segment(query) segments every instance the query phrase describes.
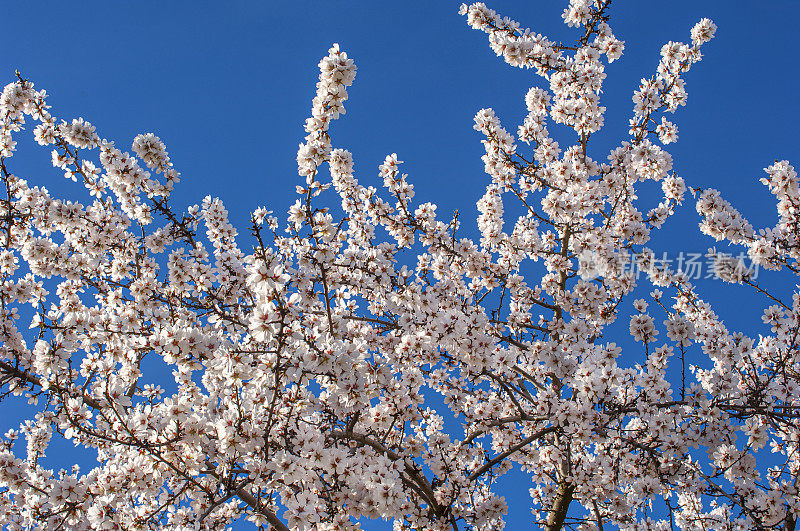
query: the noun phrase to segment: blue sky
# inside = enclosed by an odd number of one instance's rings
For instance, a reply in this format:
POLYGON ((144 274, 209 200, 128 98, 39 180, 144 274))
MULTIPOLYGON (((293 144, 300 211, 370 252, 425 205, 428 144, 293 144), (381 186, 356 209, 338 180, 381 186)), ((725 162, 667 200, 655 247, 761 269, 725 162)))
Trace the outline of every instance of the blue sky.
MULTIPOLYGON (((183 179, 173 197, 177 206, 199 203, 206 194, 222 198, 242 234, 250 211, 262 205, 282 214, 295 198, 297 146, 304 136, 302 125, 310 111, 319 60, 336 41, 359 65, 345 116, 332 126, 333 145, 353 151, 359 181, 378 184, 377 167, 387 154, 397 152, 420 200, 437 202, 442 218, 458 207, 466 234, 475 234, 475 205, 489 179, 483 172, 481 136, 471 128, 476 110, 492 106, 511 132, 525 116, 523 97, 529 87, 542 81, 531 72, 506 66, 489 48, 484 34, 471 30, 457 13, 460 1, 386 1, 200 2, 137 2, 8 2, 4 7, 4 43, 0 67, 3 83, 12 81, 15 67, 51 95, 52 113, 64 120, 82 116, 97 126, 99 134, 127 149, 136 133, 152 132, 161 137, 183 179)), ((776 218, 773 198, 757 181, 775 158, 799 163, 796 125, 800 122, 796 30, 800 1, 675 0, 668 2, 620 0, 611 7, 612 29, 626 44, 625 56, 608 67, 603 102, 608 109, 605 128, 590 145, 590 155, 599 160, 626 136, 632 92, 640 79, 654 73, 661 45, 670 40, 687 41, 690 27, 702 17, 712 18, 718 26, 717 37, 705 46, 704 60, 687 75, 688 104, 675 115, 680 140, 669 149, 675 159, 675 170, 690 186, 719 188, 757 227, 773 225, 776 218)), ((517 2, 506 0, 488 3, 490 7, 549 37, 567 42, 577 34, 559 19, 566 2, 551 0, 517 2)), ((10 162, 13 173, 71 196, 75 191, 50 164, 49 150, 37 147, 29 137, 19 143, 19 156, 10 162)), ((713 241, 699 237, 693 204, 689 202, 652 244, 671 253, 704 251, 713 241)), ((725 299, 718 312, 743 330, 755 314, 746 308, 755 298, 730 299, 737 291, 708 285, 707 292, 725 299)), ((510 520, 512 530, 524 527, 527 513, 525 486, 510 520)), ((239 238, 244 249, 249 246, 245 234, 239 238)), ((550 128, 565 140, 573 137, 550 128)))

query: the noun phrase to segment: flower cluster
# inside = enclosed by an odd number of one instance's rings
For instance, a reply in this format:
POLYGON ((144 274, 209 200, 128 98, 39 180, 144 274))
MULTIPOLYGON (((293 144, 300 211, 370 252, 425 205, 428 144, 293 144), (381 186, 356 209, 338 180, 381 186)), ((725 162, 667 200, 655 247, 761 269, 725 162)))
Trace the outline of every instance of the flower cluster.
POLYGON ((312 116, 306 120, 305 129, 308 134, 305 143, 300 145, 297 156, 298 168, 300 176, 313 177, 322 161, 326 160, 330 150, 330 140, 327 134, 331 121, 336 119, 345 113, 344 103, 348 96, 346 88, 353 83, 356 73, 356 68, 353 61, 347 57, 347 54, 341 51, 338 44, 334 44, 330 49, 327 56, 321 60, 319 64, 320 72, 316 95, 313 101, 312 110, 312 116))

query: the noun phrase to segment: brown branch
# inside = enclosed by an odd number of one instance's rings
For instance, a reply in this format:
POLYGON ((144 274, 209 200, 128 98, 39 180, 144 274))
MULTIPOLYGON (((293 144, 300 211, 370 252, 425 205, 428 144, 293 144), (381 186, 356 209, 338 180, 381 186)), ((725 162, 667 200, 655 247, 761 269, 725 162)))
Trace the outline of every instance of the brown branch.
POLYGON ((545 529, 548 531, 560 531, 563 527, 567 515, 568 509, 573 497, 575 486, 568 483, 562 480, 558 487, 551 511, 549 511, 545 529))
MULTIPOLYGON (((22 380, 40 387, 44 387, 40 378, 26 371, 17 368, 9 364, 4 361, 0 360, 0 369, 4 371, 13 377, 22 380)), ((50 382, 49 386, 59 392, 67 395, 71 397, 78 397, 82 398, 85 404, 97 410, 103 409, 100 403, 86 394, 82 394, 75 392, 71 392, 65 388, 50 382)))
POLYGON ((290 529, 280 520, 276 514, 262 505, 257 498, 250 493, 245 487, 237 489, 236 494, 249 506, 255 511, 264 516, 272 527, 280 531, 290 531, 290 529))
POLYGON ((548 434, 556 431, 559 428, 555 426, 551 426, 540 430, 490 460, 469 476, 469 480, 474 480, 489 470, 495 465, 532 442, 533 442, 548 434))
MULTIPOLYGON (((436 500, 435 493, 430 483, 415 470, 407 465, 405 465, 405 471, 412 483, 403 478, 403 482, 417 492, 433 509, 438 514, 442 514, 442 508, 436 500)), ((330 435, 335 439, 341 439, 353 441, 372 448, 388 457, 393 461, 399 461, 404 462, 403 457, 391 450, 380 443, 362 434, 351 432, 333 431, 330 435)))
POLYGON ((526 415, 518 415, 499 419, 486 424, 482 427, 486 429, 479 429, 468 436, 461 442, 460 446, 465 446, 467 445, 477 438, 488 433, 488 428, 496 427, 511 423, 522 422, 539 422, 547 419, 544 417, 538 417, 525 414, 526 415))

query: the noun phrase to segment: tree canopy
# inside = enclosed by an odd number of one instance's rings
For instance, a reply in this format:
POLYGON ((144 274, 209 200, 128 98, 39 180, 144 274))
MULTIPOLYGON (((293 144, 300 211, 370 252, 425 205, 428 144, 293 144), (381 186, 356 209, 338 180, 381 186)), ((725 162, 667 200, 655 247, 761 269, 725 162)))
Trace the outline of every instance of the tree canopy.
POLYGON ((533 70, 542 80, 525 94, 526 119, 511 133, 488 107, 477 112, 474 127, 483 137, 487 190, 478 203, 477 240, 461 235, 459 213, 440 219, 436 204, 415 202, 414 188, 394 152, 378 168, 381 189, 358 181, 351 152, 336 145, 333 121, 342 118, 357 66, 335 43, 322 60, 304 142, 299 146, 297 199, 284 217, 259 207, 241 235, 218 197, 183 209, 169 200, 181 177, 161 140, 152 133, 138 135, 127 153, 81 118, 63 122, 51 113, 46 94, 20 73, 0 96, 0 168, 4 192, 0 202, 0 408, 25 399, 39 407, 36 415, 0 438, 0 524, 10 529, 219 529, 237 520, 278 529, 351 530, 370 519, 392 520, 395 530, 500 530, 508 508, 496 482, 513 468, 528 474, 533 525, 549 529, 794 529, 800 505, 797 498, 800 390, 800 293, 796 286, 778 294, 759 284, 751 267, 797 275, 800 190, 795 169, 786 161, 774 161, 761 181, 776 198, 778 222, 758 230, 716 190, 691 188, 673 170, 673 159, 664 146, 679 139, 671 114, 688 101, 684 79, 717 29, 707 18, 692 27, 689 41, 664 44, 656 71, 635 88, 628 134, 608 153, 593 151, 592 138, 605 124, 601 96, 607 65, 622 56, 625 44, 611 31, 608 0, 571 0, 562 17, 578 33, 574 43, 554 42, 476 2, 459 10, 471 27, 487 34, 491 49, 511 66, 533 70), (766 307, 752 334, 729 330, 684 271, 661 262, 647 244, 682 203, 695 203, 702 233, 733 246, 739 254, 709 250, 717 278, 762 295, 766 307), (75 184, 75 199, 57 198, 14 167, 16 143, 32 131, 34 142, 52 148, 52 165, 75 184), (96 453, 96 467, 49 469, 42 463, 54 436, 96 453), (574 145, 561 147, 549 128, 573 130, 574 145), (625 320, 629 338, 608 334, 618 320, 625 320), (650 293, 635 299, 637 285, 650 293))

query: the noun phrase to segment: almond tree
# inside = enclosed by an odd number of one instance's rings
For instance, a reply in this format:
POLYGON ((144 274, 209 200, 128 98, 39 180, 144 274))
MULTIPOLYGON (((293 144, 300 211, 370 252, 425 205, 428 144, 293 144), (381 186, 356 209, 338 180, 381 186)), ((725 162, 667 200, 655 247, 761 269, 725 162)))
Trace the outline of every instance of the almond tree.
MULTIPOLYGON (((169 201, 180 178, 159 137, 139 134, 125 153, 84 120, 60 121, 50 112, 46 93, 20 75, 4 88, 0 102, 0 167, 5 194, 0 203, 0 381, 5 411, 26 397, 39 412, 0 439, 0 524, 9 529, 218 529, 239 518, 277 529, 357 530, 366 517, 389 519, 396 530, 502 529, 507 506, 495 483, 513 467, 529 473, 534 527, 556 529, 794 529, 797 514, 800 292, 774 294, 759 286, 739 258, 713 251, 718 277, 764 294, 769 332, 756 338, 728 330, 684 273, 662 265, 644 245, 686 198, 687 187, 662 145, 677 141, 677 126, 665 117, 687 102, 683 78, 717 28, 706 18, 691 29, 691 43, 665 43, 657 71, 636 88, 628 136, 600 162, 591 157, 590 140, 604 125, 600 95, 607 65, 620 57, 625 46, 610 30, 608 0, 571 0, 562 17, 579 35, 572 45, 553 42, 478 3, 460 7, 470 26, 487 34, 491 48, 510 65, 530 69, 547 82, 525 94, 528 116, 512 135, 489 108, 477 112, 474 128, 483 134, 485 171, 492 178, 478 204, 479 242, 460 236, 458 218, 438 220, 435 204, 415 204, 413 188, 393 153, 378 167, 383 190, 358 182, 351 153, 334 145, 329 126, 341 116, 357 67, 336 44, 321 61, 319 83, 297 157, 301 186, 284 222, 262 207, 252 214, 249 235, 239 235, 219 198, 181 210, 169 201), (52 165, 89 192, 82 201, 62 199, 16 175, 12 155, 26 125, 40 145, 52 147, 52 165), (54 436, 97 454, 97 467, 51 470, 42 463, 54 436), (632 302, 629 331, 637 347, 625 351, 603 333, 618 319, 627 318, 632 302), (663 192, 644 213, 635 201, 644 181, 657 181, 663 192), (555 123, 575 130, 576 144, 562 149, 547 130, 555 123), (524 213, 511 221, 503 214, 506 200, 524 213), (630 301, 637 282, 650 296, 630 301), (633 259, 646 275, 640 280, 628 266, 633 259), (151 372, 155 360, 168 368, 151 372)), ((693 190, 703 233, 741 247, 760 268, 798 273, 798 179, 793 167, 783 160, 768 167, 762 181, 778 199, 778 225, 757 231, 715 190, 693 190)))

